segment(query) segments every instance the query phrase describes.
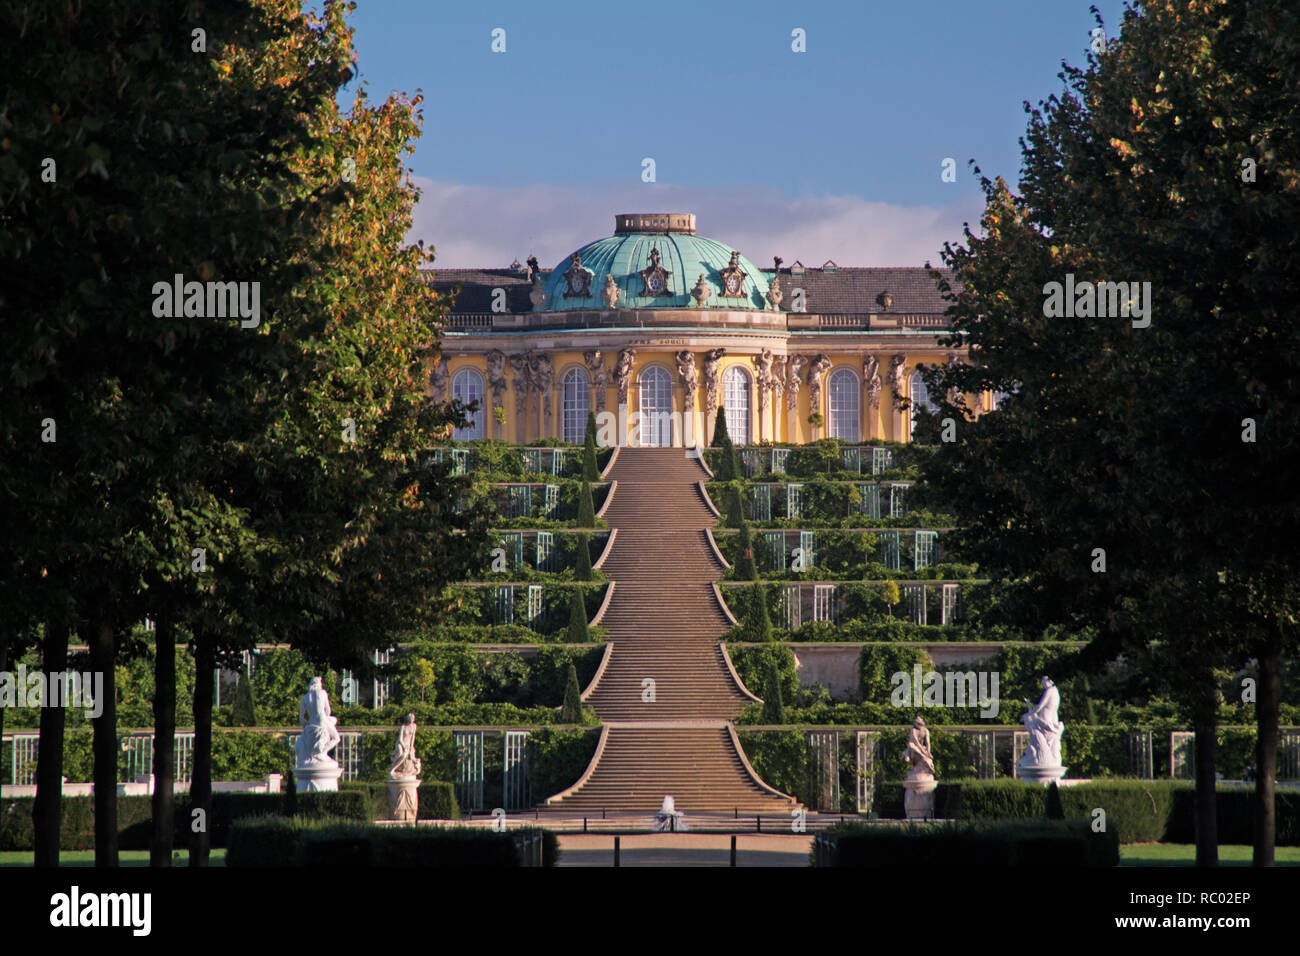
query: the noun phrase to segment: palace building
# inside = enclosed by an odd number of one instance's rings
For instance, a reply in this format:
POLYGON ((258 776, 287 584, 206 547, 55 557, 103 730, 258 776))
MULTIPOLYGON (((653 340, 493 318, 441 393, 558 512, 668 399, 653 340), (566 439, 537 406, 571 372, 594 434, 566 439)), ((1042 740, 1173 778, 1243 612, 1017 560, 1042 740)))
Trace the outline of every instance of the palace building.
POLYGON ((453 302, 442 345, 443 360, 430 372, 434 394, 479 404, 470 427, 456 430, 456 439, 494 438, 523 444, 547 438, 580 443, 591 411, 615 432, 603 444, 658 446, 708 444, 718 407, 724 408, 729 433, 736 444, 801 443, 831 436, 849 441, 910 440, 911 422, 894 397, 908 398, 917 408, 930 405, 918 365, 959 361, 965 350, 940 347, 948 326, 944 301, 928 267, 846 268, 833 262, 762 269, 726 243, 697 235, 693 213, 617 214, 614 235, 584 245, 548 272, 534 259, 502 269, 435 269, 431 284, 453 302))

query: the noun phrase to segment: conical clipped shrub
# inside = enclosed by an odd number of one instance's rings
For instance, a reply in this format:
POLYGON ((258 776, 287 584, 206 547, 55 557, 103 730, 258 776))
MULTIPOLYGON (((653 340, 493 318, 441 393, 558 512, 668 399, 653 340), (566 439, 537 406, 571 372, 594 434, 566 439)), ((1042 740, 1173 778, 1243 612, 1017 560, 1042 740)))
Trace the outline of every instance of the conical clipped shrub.
POLYGON ((1046 797, 1046 818, 1050 820, 1065 820, 1065 814, 1062 801, 1057 783, 1054 780, 1050 785, 1046 797))
POLYGON ((718 407, 713 438, 711 443, 713 447, 723 447, 732 443, 731 442, 727 428, 724 408, 718 407))
POLYGON ((760 580, 754 580, 749 591, 749 599, 743 627, 744 639, 749 642, 764 642, 772 639, 772 629, 767 606, 765 585, 760 580))
POLYGON ((589 412, 584 443, 582 476, 584 480, 594 482, 600 480, 600 475, 597 465, 596 450, 597 427, 594 412, 589 412))
POLYGON ((576 587, 572 589, 570 616, 566 637, 567 641, 574 643, 586 643, 589 639, 588 622, 582 588, 576 587))
POLYGON ((738 529, 744 522, 745 518, 739 483, 729 483, 724 502, 724 514, 726 526, 738 529))
POLYGON ((581 485, 577 521, 578 527, 589 528, 595 526, 595 514, 591 487, 588 481, 584 479, 581 485))
POLYGON ((237 685, 231 715, 231 725, 242 727, 256 727, 257 723, 254 698, 251 681, 246 675, 241 675, 237 685))
POLYGON ((783 724, 785 720, 783 696, 779 671, 776 661, 771 663, 763 698, 762 719, 765 724, 783 724))
POLYGON ((750 531, 747 523, 742 521, 739 529, 735 573, 736 578, 740 580, 756 580, 758 576, 754 559, 752 541, 750 531))
POLYGON ((588 537, 585 533, 577 535, 577 541, 575 546, 574 567, 574 579, 578 581, 590 581, 593 576, 588 537))
POLYGON ((575 666, 571 662, 568 671, 560 717, 560 722, 574 724, 582 722, 582 716, 581 693, 575 666))

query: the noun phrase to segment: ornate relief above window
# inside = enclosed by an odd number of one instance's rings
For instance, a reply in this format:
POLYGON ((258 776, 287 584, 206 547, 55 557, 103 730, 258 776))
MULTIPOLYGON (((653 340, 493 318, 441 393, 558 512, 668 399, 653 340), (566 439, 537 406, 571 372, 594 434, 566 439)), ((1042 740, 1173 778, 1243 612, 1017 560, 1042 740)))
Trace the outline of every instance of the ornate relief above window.
POLYGON ((639 273, 643 281, 643 296, 652 297, 673 296, 669 286, 671 271, 663 268, 660 263, 660 254, 657 247, 652 249, 649 255, 650 265, 639 273))

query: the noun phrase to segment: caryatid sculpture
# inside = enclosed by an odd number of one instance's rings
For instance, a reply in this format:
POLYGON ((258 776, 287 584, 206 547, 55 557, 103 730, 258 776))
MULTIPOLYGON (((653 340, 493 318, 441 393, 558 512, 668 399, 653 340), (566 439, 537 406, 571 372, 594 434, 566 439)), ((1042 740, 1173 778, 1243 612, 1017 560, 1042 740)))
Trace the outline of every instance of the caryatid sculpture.
POLYGON ((768 406, 773 374, 773 356, 770 348, 763 347, 759 354, 753 357, 753 361, 755 368, 755 382, 758 395, 758 407, 761 416, 766 413, 768 406))
POLYGON ((688 350, 682 350, 675 353, 678 374, 683 386, 684 394, 683 409, 685 413, 693 413, 695 406, 695 393, 698 383, 698 376, 694 353, 688 350))
POLYGON ((771 377, 771 388, 774 396, 779 398, 784 392, 787 375, 786 365, 787 361, 787 357, 783 355, 778 355, 773 357, 773 361, 771 377))
POLYGON ((307 691, 300 700, 299 717, 303 727, 295 744, 296 763, 295 768, 296 787, 299 792, 312 791, 336 791, 338 779, 342 772, 337 762, 329 754, 340 742, 341 736, 337 729, 337 718, 332 716, 328 694, 324 689, 322 679, 317 676, 310 679, 307 691))
POLYGON ((786 402, 787 410, 792 412, 797 409, 798 394, 802 383, 802 373, 809 360, 806 356, 796 354, 787 357, 786 368, 787 372, 785 384, 786 388, 786 402))
POLYGON ((596 412, 605 410, 606 392, 609 381, 609 374, 604 365, 602 352, 597 350, 584 352, 584 362, 589 373, 592 384, 595 390, 596 412))
POLYGON ((506 354, 499 350, 492 350, 486 355, 487 373, 487 381, 493 396, 493 408, 504 407, 504 395, 507 385, 505 369, 507 362, 506 354))
POLYGON ((904 398, 903 369, 906 359, 905 354, 896 354, 892 357, 889 375, 891 388, 894 394, 894 402, 897 407, 901 407, 901 403, 904 398))
POLYGON ((863 369, 863 379, 867 393, 868 407, 873 410, 879 408, 879 397, 882 385, 878 360, 874 354, 868 354, 864 360, 863 369))
POLYGON ((715 348, 705 353, 702 365, 703 382, 705 390, 706 407, 708 427, 712 427, 718 407, 719 361, 726 353, 726 348, 715 348))
POLYGON ((822 383, 825 372, 830 368, 832 363, 828 356, 821 354, 815 358, 808 371, 808 382, 810 390, 810 410, 815 413, 821 410, 822 383))
POLYGON ((517 419, 522 423, 527 407, 528 392, 530 385, 530 373, 527 354, 523 353, 517 353, 509 357, 509 362, 514 372, 512 384, 514 390, 517 419))
POLYGON ((544 434, 549 436, 552 432, 552 404, 550 400, 550 395, 553 385, 554 374, 551 359, 545 353, 537 352, 528 352, 530 376, 533 388, 539 395, 544 413, 544 434))
POLYGON ((620 405, 626 405, 628 400, 628 391, 630 386, 635 355, 635 349, 625 348, 620 351, 614 372, 614 376, 618 391, 620 405))
POLYGON ((1043 692, 1037 704, 1031 707, 1027 699, 1023 700, 1027 709, 1022 719, 1028 733, 1028 748, 1018 764, 1018 773, 1021 778, 1044 781, 1057 779, 1065 773, 1062 764, 1060 742, 1064 726, 1058 718, 1060 699, 1059 692, 1051 678, 1045 675, 1040 679, 1043 692))

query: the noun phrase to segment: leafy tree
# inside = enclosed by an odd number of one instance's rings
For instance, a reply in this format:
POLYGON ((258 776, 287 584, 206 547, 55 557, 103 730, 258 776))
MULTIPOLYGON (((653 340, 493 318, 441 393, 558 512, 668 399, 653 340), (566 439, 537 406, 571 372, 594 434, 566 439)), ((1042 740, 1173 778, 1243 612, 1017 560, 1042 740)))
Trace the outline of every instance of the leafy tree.
POLYGON ((437 674, 433 664, 425 658, 420 658, 415 661, 412 670, 412 681, 419 690, 421 703, 426 702, 427 693, 435 686, 437 674))
POLYGON ((571 598, 570 617, 567 631, 566 640, 573 643, 586 643, 589 639, 588 621, 582 589, 576 587, 571 589, 571 598))
POLYGON ((755 642, 764 642, 772 639, 772 631, 766 598, 766 588, 760 580, 754 579, 749 591, 749 599, 744 622, 743 633, 746 641, 755 642))
POLYGON ((889 614, 892 618, 894 607, 901 602, 901 593, 898 585, 896 581, 889 579, 882 585, 880 593, 881 600, 886 604, 889 614))
POLYGON ((600 473, 597 465, 596 450, 597 428, 595 414, 589 411, 586 427, 584 442, 582 478, 586 481, 595 482, 600 480, 600 473))
POLYGON ((954 391, 940 409, 962 423, 955 443, 941 443, 927 477, 954 502, 964 531, 957 541, 983 568, 1005 580, 996 608, 1005 621, 1097 628, 1083 664, 1094 668, 1122 654, 1147 661, 1149 673, 1168 686, 1197 732, 1197 862, 1216 863, 1214 778, 1219 681, 1250 658, 1259 661, 1255 863, 1273 863, 1273 791, 1281 669, 1298 641, 1295 537, 1300 528, 1300 503, 1285 476, 1296 473, 1300 331, 1289 319, 1300 291, 1295 223, 1300 215, 1300 142, 1293 119, 1300 110, 1300 45, 1277 42, 1277 22, 1295 23, 1295 12, 1281 0, 1195 3, 1153 0, 1125 12, 1121 35, 1083 69, 1065 69, 1066 90, 1030 112, 1019 197, 1002 182, 985 180, 984 233, 944 252, 962 284, 949 313, 975 361, 927 376, 932 396, 954 391), (1089 318, 1085 292, 1073 303, 1080 318, 1065 318, 1050 305, 1051 282, 1074 282, 1137 282, 1142 313, 1089 318), (987 390, 1005 393, 999 411, 972 422, 965 396, 987 390), (1155 561, 1150 548, 1156 528, 1162 545, 1155 561))
POLYGON ((560 718, 561 722, 576 724, 582 722, 582 715, 581 692, 579 686, 576 668, 571 662, 568 669, 560 718))
POLYGON ((578 528, 592 528, 595 524, 595 513, 590 483, 585 479, 581 482, 577 520, 578 528))

